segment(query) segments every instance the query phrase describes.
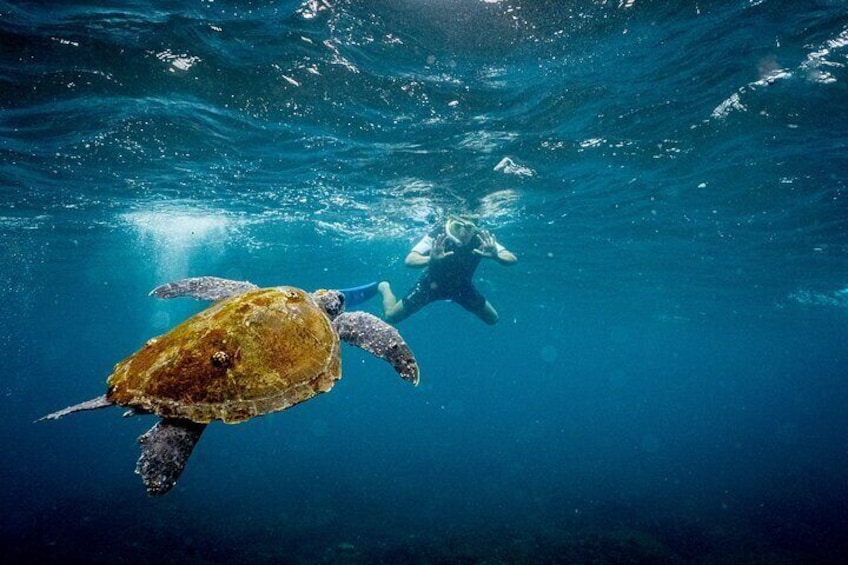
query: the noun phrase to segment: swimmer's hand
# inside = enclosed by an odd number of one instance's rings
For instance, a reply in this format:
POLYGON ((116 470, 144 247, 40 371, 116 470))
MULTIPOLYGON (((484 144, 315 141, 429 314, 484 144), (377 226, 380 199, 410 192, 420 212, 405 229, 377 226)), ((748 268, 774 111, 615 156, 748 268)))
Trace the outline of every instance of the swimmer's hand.
POLYGON ((430 261, 438 261, 443 259, 453 254, 453 251, 445 251, 446 234, 440 234, 435 240, 432 248, 430 252, 430 261))
POLYGON ((480 230, 476 236, 480 243, 479 247, 474 249, 473 253, 486 258, 494 259, 498 259, 498 252, 497 243, 494 235, 490 232, 486 230, 480 230))

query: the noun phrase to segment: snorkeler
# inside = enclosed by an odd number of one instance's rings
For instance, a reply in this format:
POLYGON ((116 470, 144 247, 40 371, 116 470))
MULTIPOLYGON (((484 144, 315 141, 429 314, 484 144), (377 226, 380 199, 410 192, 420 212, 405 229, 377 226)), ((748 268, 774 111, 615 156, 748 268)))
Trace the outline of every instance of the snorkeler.
POLYGON ((399 322, 433 301, 440 300, 452 300, 490 325, 498 322, 498 313, 491 304, 473 285, 472 278, 482 258, 492 259, 505 266, 516 263, 516 256, 499 243, 491 232, 479 228, 470 216, 450 215, 444 224, 439 226, 417 243, 405 258, 405 265, 412 268, 426 267, 425 272, 403 299, 399 300, 394 295, 388 282, 383 280, 377 287, 382 297, 384 316, 388 322, 399 322))

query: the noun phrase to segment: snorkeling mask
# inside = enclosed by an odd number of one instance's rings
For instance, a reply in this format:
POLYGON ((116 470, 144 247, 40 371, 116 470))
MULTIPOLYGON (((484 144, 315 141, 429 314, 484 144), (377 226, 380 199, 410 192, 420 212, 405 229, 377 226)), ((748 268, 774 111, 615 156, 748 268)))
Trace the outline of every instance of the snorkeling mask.
POLYGON ((445 225, 445 232, 447 237, 457 245, 461 246, 467 244, 470 240, 479 230, 474 221, 466 217, 458 216, 449 216, 445 225))

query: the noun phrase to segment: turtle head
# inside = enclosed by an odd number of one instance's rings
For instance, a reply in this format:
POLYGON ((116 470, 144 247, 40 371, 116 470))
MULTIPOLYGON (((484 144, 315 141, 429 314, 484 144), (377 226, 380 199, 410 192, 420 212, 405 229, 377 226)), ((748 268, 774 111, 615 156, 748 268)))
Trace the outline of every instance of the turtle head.
POLYGON ((320 289, 311 294, 318 306, 322 308, 332 321, 344 311, 345 298, 343 293, 337 290, 328 290, 320 289))

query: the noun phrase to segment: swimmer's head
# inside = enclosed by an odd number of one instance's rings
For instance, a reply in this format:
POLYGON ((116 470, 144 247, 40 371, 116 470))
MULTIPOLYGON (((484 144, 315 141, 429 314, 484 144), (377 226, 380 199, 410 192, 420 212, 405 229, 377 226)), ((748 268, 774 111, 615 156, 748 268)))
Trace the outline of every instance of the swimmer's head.
POLYGON ((475 221, 470 216, 456 215, 451 215, 446 219, 445 230, 446 236, 457 245, 465 247, 479 231, 475 221))

